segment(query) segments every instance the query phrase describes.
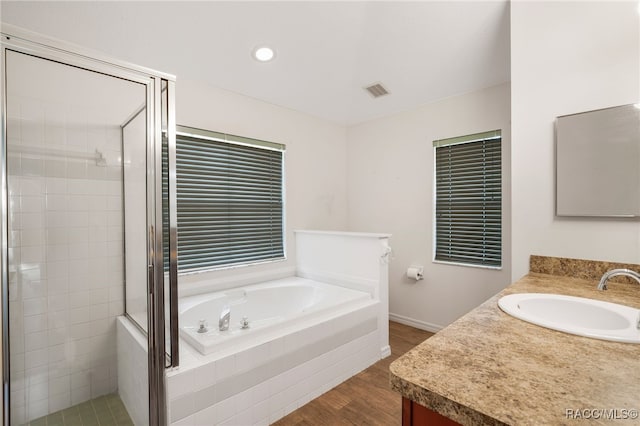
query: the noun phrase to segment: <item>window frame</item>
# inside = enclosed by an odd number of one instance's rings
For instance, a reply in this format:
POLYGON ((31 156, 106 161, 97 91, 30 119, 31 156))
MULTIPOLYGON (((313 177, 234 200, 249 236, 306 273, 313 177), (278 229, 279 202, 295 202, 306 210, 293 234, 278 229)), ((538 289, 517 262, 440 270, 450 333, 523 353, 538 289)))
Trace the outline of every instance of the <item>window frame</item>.
POLYGON ((450 138, 442 139, 433 141, 433 196, 432 200, 433 204, 433 211, 432 215, 433 221, 432 228, 433 232, 432 243, 432 262, 438 264, 450 265, 493 270, 502 270, 504 266, 504 175, 504 156, 502 129, 450 138), (436 153, 438 148, 448 146, 478 142, 499 139, 500 141, 500 265, 494 265, 466 262, 437 259, 438 226, 437 207, 437 188, 438 184, 437 177, 437 157, 436 153))
MULTIPOLYGON (((239 136, 180 125, 176 125, 176 151, 179 152, 180 137, 193 138, 205 141, 235 145, 280 152, 281 154, 280 188, 281 200, 281 226, 282 256, 269 258, 235 262, 215 265, 206 265, 199 267, 186 267, 180 268, 179 261, 180 257, 179 254, 181 234, 180 226, 180 213, 177 214, 178 218, 177 222, 178 270, 178 275, 186 275, 240 268, 285 261, 287 260, 287 253, 286 198, 286 177, 285 172, 286 150, 286 146, 282 144, 239 136)), ((178 185, 176 184, 176 199, 180 199, 178 185)), ((179 179, 178 172, 178 164, 176 164, 176 183, 179 179)))

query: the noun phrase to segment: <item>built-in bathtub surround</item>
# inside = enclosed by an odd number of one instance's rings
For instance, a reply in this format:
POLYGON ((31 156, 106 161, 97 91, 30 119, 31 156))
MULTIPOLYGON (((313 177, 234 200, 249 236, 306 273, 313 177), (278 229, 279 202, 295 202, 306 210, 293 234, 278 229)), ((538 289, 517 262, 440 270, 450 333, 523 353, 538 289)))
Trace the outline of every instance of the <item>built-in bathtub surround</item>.
POLYGON ((251 347, 239 350, 228 350, 204 357, 191 351, 192 361, 198 361, 197 365, 191 362, 168 374, 169 402, 169 417, 171 424, 181 425, 250 424, 270 424, 362 370, 380 359, 379 342, 377 323, 377 304, 370 304, 356 310, 300 323, 296 331, 285 330, 279 337, 257 337, 251 347))
POLYGON ((135 425, 149 425, 148 394, 148 375, 139 373, 146 371, 148 359, 146 338, 128 317, 120 316, 117 321, 117 351, 118 361, 117 365, 118 393, 135 425))
POLYGON ((392 249, 390 245, 390 234, 383 234, 348 232, 305 231, 300 229, 296 234, 296 275, 302 277, 355 289, 369 292, 375 300, 380 302, 378 318, 381 358, 390 355, 388 335, 389 305, 389 267, 392 257, 392 249))
MULTIPOLYGON (((217 291, 193 295, 193 289, 206 290, 207 284, 191 282, 190 295, 181 300, 183 335, 193 333, 188 340, 180 339, 181 366, 167 373, 169 420, 171 425, 256 424, 270 424, 388 355, 387 276, 390 249, 388 235, 301 231, 296 233, 297 277, 282 278, 269 282, 258 284, 259 276, 239 270, 237 281, 243 286, 220 291, 215 282, 208 285, 217 291), (217 331, 219 314, 226 307, 230 307, 231 319, 229 330, 217 331), (200 317, 204 315, 210 333, 199 342, 196 335, 200 317), (239 324, 243 315, 248 317, 250 329, 242 329, 239 324), (252 316, 257 319, 252 330, 252 316), (278 318, 278 310, 285 314, 278 318)), ((139 331, 122 317, 118 329, 119 354, 126 352, 119 360, 122 374, 133 371, 146 361, 143 345, 134 343, 140 340, 139 331)), ((144 384, 120 377, 120 394, 132 418, 146 406, 135 394, 144 392, 144 384)))
MULTIPOLYGON (((587 279, 567 276, 567 268, 561 268, 556 276, 533 271, 406 354, 391 364, 390 386, 403 396, 462 424, 493 425, 511 425, 568 424, 577 421, 579 415, 594 412, 581 410, 619 410, 613 414, 622 415, 622 410, 639 410, 638 395, 640 391, 640 371, 637 367, 640 356, 640 345, 606 341, 573 335, 541 327, 515 318, 501 311, 497 303, 503 295, 518 293, 553 293, 607 301, 640 309, 640 287, 635 283, 618 283, 605 292, 596 289, 600 276, 587 279)), ((536 269, 543 264, 571 264, 581 269, 580 261, 535 257, 536 269)), ((606 262, 586 261, 581 267, 593 267, 596 272, 617 265, 606 262)), ((639 270, 640 265, 628 264, 629 269, 639 270)), ((638 419, 628 419, 622 423, 635 423, 638 419)))

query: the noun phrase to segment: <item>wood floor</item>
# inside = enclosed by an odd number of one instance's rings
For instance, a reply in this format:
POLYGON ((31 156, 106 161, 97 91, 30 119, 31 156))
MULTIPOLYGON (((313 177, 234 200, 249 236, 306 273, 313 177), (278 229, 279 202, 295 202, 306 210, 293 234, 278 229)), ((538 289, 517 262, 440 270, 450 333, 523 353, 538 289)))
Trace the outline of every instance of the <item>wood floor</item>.
POLYGON ((389 337, 392 355, 380 361, 326 393, 317 398, 275 423, 278 426, 301 425, 317 425, 321 426, 346 425, 401 425, 401 395, 389 389, 389 365, 397 358, 432 335, 428 332, 394 322, 389 322, 389 337))

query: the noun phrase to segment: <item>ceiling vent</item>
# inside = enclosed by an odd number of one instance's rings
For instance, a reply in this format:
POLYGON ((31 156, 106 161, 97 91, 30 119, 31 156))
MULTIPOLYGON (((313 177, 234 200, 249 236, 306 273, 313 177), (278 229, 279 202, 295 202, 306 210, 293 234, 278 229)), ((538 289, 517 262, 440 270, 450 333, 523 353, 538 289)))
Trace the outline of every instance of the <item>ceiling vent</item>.
POLYGON ((376 98, 389 94, 388 90, 381 84, 380 83, 376 83, 364 88, 366 91, 375 98, 376 98))

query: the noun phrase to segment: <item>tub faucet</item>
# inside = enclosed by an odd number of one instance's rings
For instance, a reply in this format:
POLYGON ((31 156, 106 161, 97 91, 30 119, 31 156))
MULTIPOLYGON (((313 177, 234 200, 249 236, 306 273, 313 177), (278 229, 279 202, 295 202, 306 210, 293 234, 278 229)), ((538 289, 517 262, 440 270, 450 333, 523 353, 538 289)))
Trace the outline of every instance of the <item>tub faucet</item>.
POLYGON ((598 290, 607 290, 607 281, 611 278, 618 276, 627 276, 632 278, 636 280, 640 285, 640 273, 627 269, 614 269, 605 273, 602 277, 597 287, 598 290))
POLYGON ((230 317, 231 312, 229 306, 225 306, 221 312, 219 319, 219 330, 221 331, 225 331, 229 329, 230 317))

